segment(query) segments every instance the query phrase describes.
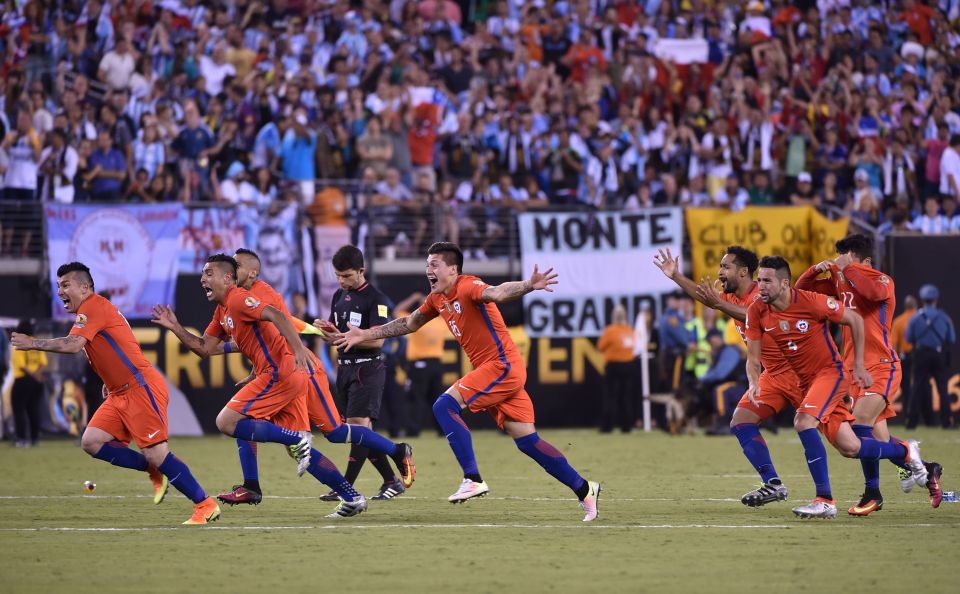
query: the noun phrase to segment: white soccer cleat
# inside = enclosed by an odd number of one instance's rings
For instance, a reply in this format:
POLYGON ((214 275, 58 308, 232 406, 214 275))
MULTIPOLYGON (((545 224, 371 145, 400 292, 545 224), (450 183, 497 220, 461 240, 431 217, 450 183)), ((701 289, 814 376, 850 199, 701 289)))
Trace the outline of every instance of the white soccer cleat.
POLYGON ((914 440, 908 440, 902 443, 907 446, 908 453, 906 463, 910 470, 915 483, 920 486, 927 487, 928 472, 926 467, 923 462, 921 455, 918 441, 914 440))
POLYGON ((327 515, 324 517, 333 519, 342 518, 346 518, 355 516, 367 510, 368 506, 367 500, 361 495, 355 501, 342 501, 333 513, 327 515))
POLYGON ((793 508, 793 513, 799 517, 805 519, 813 518, 834 519, 837 514, 837 509, 834 501, 817 497, 809 504, 793 508))
POLYGON ((898 468, 898 472, 901 490, 905 493, 910 493, 915 485, 916 483, 911 472, 909 470, 902 468, 898 468))
POLYGON ((594 520, 599 517, 598 507, 599 499, 602 488, 598 482, 588 481, 589 491, 585 498, 579 502, 581 508, 585 513, 582 522, 589 522, 594 520))
POLYGON ((301 439, 297 444, 288 446, 289 453, 297 462, 297 471, 298 477, 303 475, 307 470, 309 466, 311 458, 312 442, 313 434, 309 431, 300 431, 301 439))
POLYGON ((465 478, 456 492, 447 498, 450 503, 461 503, 471 498, 483 496, 489 492, 489 488, 485 481, 478 482, 465 478))

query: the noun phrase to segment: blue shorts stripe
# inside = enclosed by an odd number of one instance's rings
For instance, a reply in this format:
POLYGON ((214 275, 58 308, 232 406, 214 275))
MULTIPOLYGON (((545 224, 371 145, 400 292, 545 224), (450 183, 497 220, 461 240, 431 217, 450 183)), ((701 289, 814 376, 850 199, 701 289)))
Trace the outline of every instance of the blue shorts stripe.
POLYGON ((271 390, 272 387, 277 380, 276 375, 274 375, 270 380, 264 389, 259 393, 244 406, 241 412, 242 414, 246 414, 251 407, 254 402, 255 402, 271 390))
POLYGON ((840 373, 827 401, 821 409, 817 417, 818 419, 822 419, 822 417, 827 408, 833 400, 836 395, 839 388, 841 384, 844 376, 840 373))
POLYGON ((508 375, 511 369, 511 365, 507 363, 506 368, 502 374, 484 389, 478 392, 468 400, 467 399, 466 404, 470 404, 480 396, 488 393, 500 383, 502 382, 504 378, 508 375))
POLYGON ((163 416, 160 411, 153 394, 148 385, 144 384, 143 386, 146 390, 151 404, 153 408, 157 414, 163 424, 163 416))
POLYGON ((142 374, 138 368, 136 368, 132 362, 123 351, 115 340, 109 333, 102 329, 99 333, 108 343, 121 361, 135 377, 139 385, 146 385, 146 382, 142 374))

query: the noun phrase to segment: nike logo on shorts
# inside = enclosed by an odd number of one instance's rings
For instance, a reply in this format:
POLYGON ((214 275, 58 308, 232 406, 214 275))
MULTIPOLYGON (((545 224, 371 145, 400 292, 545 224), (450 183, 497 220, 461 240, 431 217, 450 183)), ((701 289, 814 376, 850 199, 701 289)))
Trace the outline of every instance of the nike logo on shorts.
POLYGON ((154 432, 147 435, 148 439, 152 439, 158 432, 159 434, 159 430, 155 431, 154 432))

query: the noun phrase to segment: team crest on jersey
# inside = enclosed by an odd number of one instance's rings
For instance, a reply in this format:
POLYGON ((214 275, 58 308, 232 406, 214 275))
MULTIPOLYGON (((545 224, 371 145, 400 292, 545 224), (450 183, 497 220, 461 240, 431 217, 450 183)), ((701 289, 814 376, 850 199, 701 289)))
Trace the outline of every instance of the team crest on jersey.
POLYGON ((484 281, 480 280, 475 280, 474 279, 473 284, 478 285, 483 285, 485 284, 484 281))
POLYGON ((802 333, 806 333, 809 329, 809 322, 806 320, 798 320, 796 323, 796 330, 802 333))
POLYGON ((842 272, 843 271, 837 271, 838 278, 841 283, 845 282, 846 279, 845 278, 842 272))
POLYGON ((879 278, 879 282, 886 285, 889 284, 890 280, 888 276, 882 274, 879 278))
POLYGON ((224 324, 232 331, 234 328, 234 321, 233 321, 231 316, 226 316, 224 319, 224 324))
POLYGON ((260 301, 253 297, 249 296, 244 299, 244 301, 245 305, 251 308, 253 308, 257 307, 260 303, 260 301))
POLYGON ((458 301, 454 301, 453 303, 453 307, 456 312, 458 315, 462 313, 461 305, 458 301))
POLYGON ((780 320, 779 322, 779 326, 782 332, 787 332, 789 331, 789 323, 785 320, 780 320))
POLYGON ((86 326, 87 320, 86 314, 78 313, 75 320, 75 324, 77 328, 82 328, 86 326))
POLYGON ((833 298, 829 297, 826 300, 826 304, 829 309, 833 310, 837 310, 839 306, 837 302, 833 299, 833 298))

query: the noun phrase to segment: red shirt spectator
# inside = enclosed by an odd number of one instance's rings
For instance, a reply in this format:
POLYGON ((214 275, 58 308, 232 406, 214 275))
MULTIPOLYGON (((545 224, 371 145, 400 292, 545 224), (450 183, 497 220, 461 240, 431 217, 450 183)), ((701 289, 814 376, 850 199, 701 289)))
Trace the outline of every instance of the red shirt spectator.
POLYGON ((436 143, 439 111, 439 106, 432 103, 422 103, 413 108, 413 121, 408 132, 408 142, 410 150, 411 161, 414 166, 432 166, 434 149, 436 143))
POLYGON ((904 0, 903 5, 903 11, 898 19, 907 23, 910 30, 918 36, 920 45, 927 46, 933 43, 933 37, 930 25, 930 21, 935 14, 935 10, 921 3, 918 3, 913 0, 904 0))

